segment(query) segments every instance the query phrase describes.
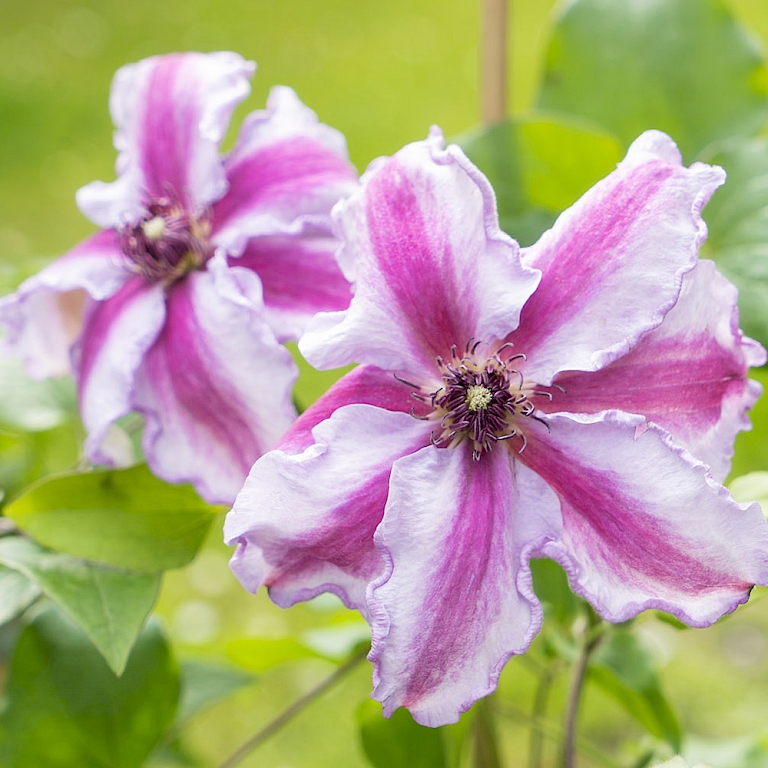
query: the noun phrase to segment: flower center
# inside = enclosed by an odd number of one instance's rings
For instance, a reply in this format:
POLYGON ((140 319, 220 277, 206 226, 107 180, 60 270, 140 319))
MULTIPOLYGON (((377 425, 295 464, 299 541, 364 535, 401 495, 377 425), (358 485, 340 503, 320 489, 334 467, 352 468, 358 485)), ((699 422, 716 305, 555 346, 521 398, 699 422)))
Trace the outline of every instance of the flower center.
POLYGON ((493 394, 491 390, 484 386, 480 385, 472 385, 467 388, 466 399, 466 403, 467 407, 470 411, 475 412, 486 409, 493 400, 493 394))
POLYGON ((439 422, 439 429, 432 433, 432 444, 452 448, 467 440, 472 441, 473 459, 478 460, 497 443, 517 438, 517 452, 522 453, 527 444, 524 424, 529 419, 540 421, 534 414, 535 406, 531 398, 537 396, 552 397, 549 393, 536 390, 514 366, 514 361, 526 359, 522 354, 509 354, 512 344, 504 344, 492 354, 478 355, 478 348, 484 345, 469 342, 462 357, 453 347, 450 361, 438 356, 436 363, 442 379, 440 388, 432 392, 400 379, 414 388, 412 396, 432 409, 428 415, 418 417, 439 422))
POLYGON ((135 225, 126 225, 118 230, 119 242, 133 269, 144 276, 147 281, 153 283, 160 282, 171 284, 195 269, 200 269, 212 254, 212 248, 209 242, 211 219, 209 209, 198 215, 187 213, 174 194, 152 199, 147 206, 147 212, 144 218, 135 225))

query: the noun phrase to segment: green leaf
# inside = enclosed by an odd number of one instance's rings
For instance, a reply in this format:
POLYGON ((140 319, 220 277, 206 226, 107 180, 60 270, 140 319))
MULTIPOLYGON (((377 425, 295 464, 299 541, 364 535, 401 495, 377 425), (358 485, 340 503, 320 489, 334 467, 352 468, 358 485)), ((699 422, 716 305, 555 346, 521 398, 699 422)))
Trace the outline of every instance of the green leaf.
POLYGON ((678 630, 687 630, 691 628, 672 615, 663 611, 658 610, 653 612, 658 620, 678 630))
POLYGON ((117 675, 122 674, 131 649, 156 599, 160 585, 160 575, 133 572, 96 564, 67 555, 47 551, 33 542, 18 536, 0 537, 0 564, 20 573, 34 583, 80 625, 117 675))
POLYGON ((762 507, 764 514, 768 511, 768 471, 755 471, 736 478, 730 482, 728 487, 737 502, 748 502, 757 501, 762 507))
POLYGON ((666 740, 678 753, 680 749, 681 731, 676 718, 661 690, 650 654, 633 632, 618 630, 610 634, 591 659, 588 673, 589 678, 624 707, 626 711, 630 714, 654 736, 666 740))
POLYGON ((728 174, 727 181, 715 194, 704 210, 704 215, 709 231, 708 239, 702 250, 702 255, 716 260, 719 269, 739 288, 740 321, 744 331, 765 345, 768 340, 768 140, 733 140, 707 156, 707 161, 724 167, 728 174))
POLYGON ((298 659, 311 658, 331 659, 289 636, 284 638, 243 638, 229 643, 226 651, 227 657, 237 665, 255 672, 264 672, 280 664, 298 659))
POLYGON ((327 626, 305 632, 301 638, 303 645, 323 657, 342 662, 353 654, 356 649, 364 645, 369 646, 371 642, 371 633, 368 623, 362 619, 331 624, 327 626))
POLYGON ((71 421, 47 431, 18 433, 6 432, 0 425, 0 497, 0 506, 8 502, 38 478, 68 469, 79 460, 82 450, 82 426, 71 421))
POLYGON ((579 610, 580 601, 570 589, 565 571, 558 563, 549 559, 535 559, 530 561, 534 590, 537 596, 542 603, 547 614, 552 616, 562 625, 567 625, 572 622, 579 610))
POLYGON ((181 665, 181 694, 176 721, 177 724, 182 723, 204 708, 229 695, 240 688, 253 682, 254 677, 235 669, 200 661, 184 661, 181 665))
POLYGON ((170 742, 159 745, 149 758, 145 765, 145 768, 203 768, 199 759, 193 755, 187 746, 179 737, 170 742))
POLYGON ((397 709, 389 719, 383 717, 380 704, 372 700, 366 700, 357 708, 356 716, 365 755, 375 768, 443 768, 447 765, 445 748, 441 730, 422 726, 416 723, 404 708, 397 709))
POLYGON ((157 571, 183 566, 193 559, 205 538, 218 509, 203 502, 189 485, 172 486, 154 477, 145 465, 128 469, 64 475, 39 482, 5 508, 5 514, 34 539, 50 548, 91 560, 134 570, 157 571))
POLYGON ((7 429, 29 432, 37 432, 49 430, 63 423, 72 415, 77 413, 77 400, 73 381, 69 378, 34 380, 25 375, 21 361, 13 357, 5 356, 0 358, 0 425, 7 429))
POLYGON ((157 623, 149 622, 136 643, 122 677, 117 677, 107 666, 80 629, 59 611, 50 608, 37 616, 21 635, 12 660, 6 691, 6 706, 0 716, 0 763, 6 768, 138 768, 172 722, 178 696, 178 673, 168 645, 157 623))
POLYGON ((748 136, 757 134, 768 117, 768 77, 758 46, 733 17, 722 0, 651 0, 642 3, 611 0, 572 0, 556 22, 546 56, 546 66, 538 102, 541 108, 582 116, 614 132, 628 146, 643 130, 654 128, 669 132, 689 159, 713 141, 735 135, 748 136))
POLYGON ((200 711, 226 697, 238 689, 253 682, 253 676, 231 668, 196 660, 181 661, 180 670, 180 697, 175 720, 171 728, 166 732, 164 740, 155 748, 147 763, 147 768, 171 768, 197 768, 202 764, 188 748, 180 733, 189 719, 200 711))
POLYGON ((20 573, 0 566, 0 627, 20 614, 40 596, 41 592, 38 586, 20 573))
MULTIPOLYGON (((731 476, 737 477, 753 471, 762 470, 768 465, 768 397, 762 396, 748 414, 753 426, 751 431, 742 432, 737 436, 735 444, 735 451, 732 463, 731 476)), ((750 370, 749 375, 751 379, 755 379, 761 383, 765 389, 768 385, 768 368, 750 370)))
POLYGON ((604 133, 595 132, 574 119, 544 115, 534 115, 499 124, 459 138, 459 143, 470 158, 488 177, 496 192, 501 228, 523 245, 530 245, 552 224, 557 214, 574 202, 595 183, 614 169, 621 156, 621 148, 616 139, 604 133))

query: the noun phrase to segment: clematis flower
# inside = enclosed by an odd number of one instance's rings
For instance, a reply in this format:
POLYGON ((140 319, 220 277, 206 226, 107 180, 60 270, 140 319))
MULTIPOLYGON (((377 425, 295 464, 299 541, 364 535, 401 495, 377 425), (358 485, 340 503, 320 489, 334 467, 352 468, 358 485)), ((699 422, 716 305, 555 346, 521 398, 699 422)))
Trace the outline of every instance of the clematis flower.
POLYGON ((254 64, 231 52, 177 54, 150 58, 118 70, 113 82, 109 107, 116 125, 117 181, 92 183, 78 191, 77 201, 84 214, 103 229, 20 286, 17 293, 0 301, 0 324, 7 329, 7 347, 24 357, 29 373, 37 378, 75 372, 86 436, 86 452, 92 461, 110 463, 106 442, 112 423, 133 410, 145 414, 144 450, 151 468, 171 482, 191 481, 210 502, 231 503, 256 458, 274 445, 296 416, 290 394, 297 372, 283 341, 296 338, 317 310, 341 310, 350 302, 349 286, 332 257, 338 242, 331 236, 329 213, 332 205, 358 185, 341 134, 322 124, 288 87, 275 87, 270 94, 266 110, 250 113, 231 152, 222 158, 218 152, 234 107, 247 96, 254 64))
POLYGON ((275 603, 284 607, 329 591, 363 613, 371 624, 374 694, 387 714, 404 705, 421 724, 436 726, 453 721, 477 699, 492 691, 509 656, 524 653, 542 624, 542 609, 532 588, 530 558, 551 557, 565 568, 572 588, 608 620, 619 623, 649 608, 666 610, 692 626, 706 626, 747 600, 752 584, 768 582, 768 527, 756 504, 737 504, 723 487, 735 434, 748 426, 745 415, 760 389, 746 378, 747 368, 765 362, 765 350, 739 332, 735 289, 697 252, 707 232, 699 211, 725 176, 721 169, 699 164, 685 169, 673 141, 657 131, 641 135, 618 168, 563 214, 533 247, 522 249, 499 229, 493 191, 483 174, 436 132, 368 169, 360 190, 336 208, 341 265, 356 287, 348 310, 317 315, 299 344, 307 359, 320 369, 361 362, 299 418, 275 449, 256 462, 225 524, 225 540, 237 546, 231 568, 249 591, 266 584, 275 603))

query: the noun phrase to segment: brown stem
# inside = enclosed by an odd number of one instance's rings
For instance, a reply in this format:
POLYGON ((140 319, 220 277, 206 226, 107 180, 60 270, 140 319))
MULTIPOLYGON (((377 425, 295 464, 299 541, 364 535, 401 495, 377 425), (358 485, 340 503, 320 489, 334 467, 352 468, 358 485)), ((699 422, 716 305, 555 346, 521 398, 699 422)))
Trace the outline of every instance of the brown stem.
POLYGON ((366 658, 368 649, 364 649, 354 655, 332 674, 290 705, 282 712, 236 750, 220 764, 219 768, 232 768, 241 762, 246 756, 289 722, 311 703, 322 695, 345 677, 366 658))
POLYGON ((506 118, 507 78, 507 34, 508 0, 483 0, 481 42, 481 71, 480 78, 481 117, 483 125, 489 126, 502 121, 506 118))

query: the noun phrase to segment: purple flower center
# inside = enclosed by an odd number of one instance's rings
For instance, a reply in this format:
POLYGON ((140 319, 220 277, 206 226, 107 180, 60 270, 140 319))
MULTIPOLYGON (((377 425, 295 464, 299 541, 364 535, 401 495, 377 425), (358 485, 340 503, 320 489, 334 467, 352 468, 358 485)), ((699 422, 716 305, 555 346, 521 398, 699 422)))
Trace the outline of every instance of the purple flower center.
POLYGON ((503 345, 492 354, 484 357, 475 354, 481 343, 475 343, 472 347, 469 341, 461 358, 454 345, 450 361, 438 356, 436 360, 443 384, 436 390, 430 393, 423 387, 414 386, 413 397, 432 407, 431 413, 422 418, 439 422, 440 430, 433 432, 432 441, 434 445, 452 448, 467 440, 471 441, 475 461, 493 448, 496 443, 519 438, 518 453, 522 453, 527 443, 523 423, 530 418, 540 421, 534 414, 535 406, 531 399, 534 395, 552 398, 549 393, 536 390, 513 365, 514 361, 526 359, 522 353, 504 358, 504 351, 511 348, 510 344, 503 345))
POLYGON ((146 207, 147 212, 143 219, 134 225, 126 225, 118 230, 120 244, 133 269, 144 276, 150 283, 162 282, 169 284, 175 282, 191 271, 201 268, 213 253, 209 240, 211 225, 210 209, 198 215, 187 213, 174 194, 168 196, 152 199, 146 207))

